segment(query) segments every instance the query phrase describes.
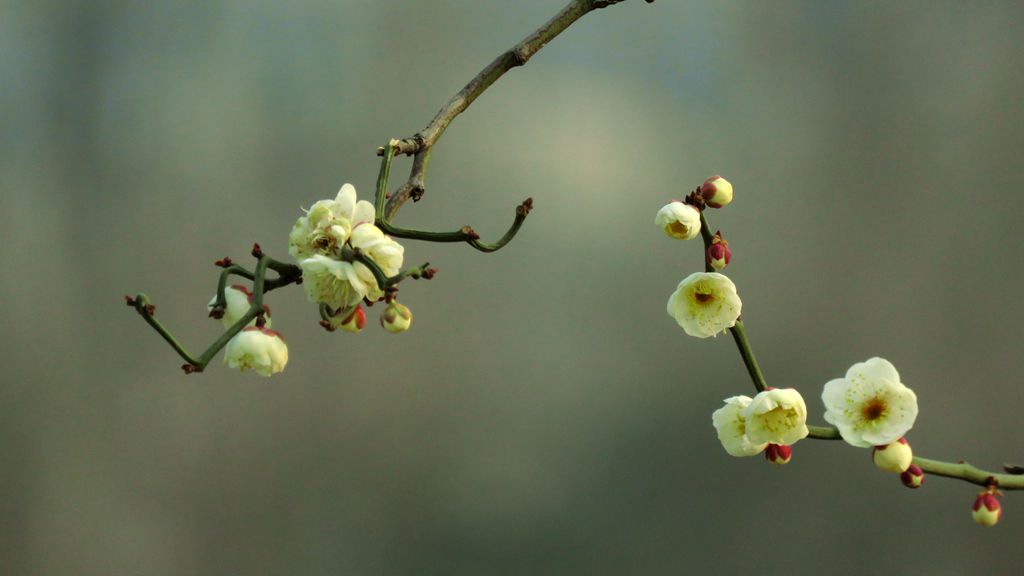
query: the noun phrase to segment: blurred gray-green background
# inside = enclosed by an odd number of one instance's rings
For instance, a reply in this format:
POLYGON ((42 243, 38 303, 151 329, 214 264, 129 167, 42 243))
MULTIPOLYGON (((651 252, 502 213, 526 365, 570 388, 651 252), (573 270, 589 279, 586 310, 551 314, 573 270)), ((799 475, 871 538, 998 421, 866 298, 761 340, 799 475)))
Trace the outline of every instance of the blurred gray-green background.
POLYGON ((403 284, 402 298, 416 313, 412 331, 393 337, 372 324, 360 335, 324 333, 301 289, 276 291, 268 300, 292 353, 286 372, 269 379, 233 372, 215 360, 206 373, 184 377, 177 357, 121 300, 123 294, 146 291, 163 319, 195 350, 216 336, 219 324, 204 317, 222 255, 244 260, 254 240, 282 258, 298 208, 334 194, 346 180, 367 196, 377 173, 376 145, 415 133, 477 71, 552 15, 565 0, 228 1, 164 2, 2 0, 0 6, 0 292, 5 326, 0 339, 0 573, 21 575, 452 574, 1006 573, 1021 567, 1024 497, 1010 492, 998 528, 981 529, 969 519, 975 486, 934 477, 914 493, 872 466, 867 452, 837 444, 802 441, 789 467, 726 456, 709 421, 724 397, 753 392, 730 338, 688 339, 664 310, 677 281, 702 265, 700 245, 669 240, 652 223, 656 209, 719 172, 735 183, 735 203, 709 216, 730 241, 749 334, 771 384, 803 390, 815 422, 821 423, 820 386, 869 356, 886 356, 920 397, 921 414, 909 438, 918 454, 992 467, 1024 460, 1020 222, 1024 215, 1024 70, 1020 59, 1024 12, 1021 2, 633 1, 586 16, 521 68, 511 71, 457 120, 435 149, 426 197, 402 210, 398 223, 444 230, 470 223, 488 239, 503 233, 519 200, 533 195, 536 209, 513 244, 491 256, 460 246, 406 242, 407 264, 429 260, 441 269, 434 281, 403 284))

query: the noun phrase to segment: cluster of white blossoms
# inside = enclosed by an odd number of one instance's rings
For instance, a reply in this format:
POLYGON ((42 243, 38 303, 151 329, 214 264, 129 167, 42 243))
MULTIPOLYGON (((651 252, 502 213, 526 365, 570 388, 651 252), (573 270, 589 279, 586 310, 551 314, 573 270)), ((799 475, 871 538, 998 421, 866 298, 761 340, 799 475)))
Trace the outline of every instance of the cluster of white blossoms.
MULTIPOLYGON (((706 263, 717 272, 696 272, 683 279, 668 300, 667 311, 688 335, 703 338, 714 336, 734 326, 740 316, 742 304, 734 284, 729 278, 718 272, 725 268, 731 260, 731 252, 720 232, 714 234, 705 255, 706 263)), ((692 239, 701 234, 701 206, 722 208, 733 200, 733 187, 727 180, 717 175, 710 178, 684 202, 675 200, 661 208, 656 214, 655 223, 669 237, 682 240, 692 239)))
POLYGON ((790 453, 788 447, 807 436, 809 431, 806 425, 807 411, 805 402, 797 390, 769 388, 752 398, 745 396, 735 396, 725 400, 725 405, 714 412, 712 418, 718 437, 727 453, 733 456, 753 456, 763 452, 770 447, 774 447, 768 455, 770 461, 780 464, 788 462, 790 453), (778 447, 787 447, 780 451, 778 447))
POLYGON ((303 285, 311 302, 326 304, 337 311, 346 311, 356 306, 364 299, 374 301, 384 296, 383 287, 379 286, 371 270, 363 263, 341 258, 346 245, 368 257, 388 276, 395 276, 403 264, 404 248, 375 225, 375 208, 370 202, 357 200, 355 187, 345 183, 333 200, 319 200, 296 222, 289 236, 289 252, 303 270, 303 285))

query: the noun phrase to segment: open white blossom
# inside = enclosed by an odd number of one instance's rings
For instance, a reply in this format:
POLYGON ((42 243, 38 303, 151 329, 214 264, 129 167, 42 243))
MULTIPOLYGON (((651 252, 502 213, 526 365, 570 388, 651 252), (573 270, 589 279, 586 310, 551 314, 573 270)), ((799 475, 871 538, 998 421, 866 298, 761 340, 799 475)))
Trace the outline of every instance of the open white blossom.
POLYGON ((266 377, 283 370, 288 360, 288 352, 286 344, 279 333, 266 328, 259 328, 254 326, 245 328, 230 340, 226 345, 224 360, 231 367, 244 371, 249 368, 266 377))
POLYGON ((797 390, 790 388, 786 389, 771 389, 760 392, 743 411, 743 416, 746 421, 746 434, 752 443, 769 443, 788 446, 807 436, 809 431, 806 425, 807 409, 803 398, 797 390))
POLYGON ((687 240, 694 238, 700 233, 701 226, 700 219, 700 213, 694 206, 677 201, 673 201, 663 207, 657 212, 655 222, 668 236, 678 239, 687 240))
POLYGON ((713 336, 735 325, 741 313, 741 303, 734 284, 728 277, 719 273, 695 272, 681 281, 676 290, 669 298, 667 306, 667 313, 673 317, 688 335, 704 338, 713 336))
POLYGON ((912 428, 918 412, 917 400, 914 392, 900 382, 899 374, 891 363, 884 359, 876 357, 852 366, 844 378, 834 379, 825 384, 822 399, 826 408, 824 419, 837 427, 844 440, 851 445, 859 447, 882 446, 896 441, 912 428))
MULTIPOLYGON (((357 266, 369 271, 362 264, 346 262, 318 254, 299 262, 303 272, 303 286, 310 301, 316 303, 325 303, 335 309, 348 308, 356 305, 368 294, 370 287, 357 271, 357 266)), ((370 281, 375 282, 370 274, 370 281)))
MULTIPOLYGON (((400 271, 404 258, 404 247, 387 235, 372 223, 360 223, 353 229, 350 240, 352 246, 359 249, 373 260, 381 269, 387 277, 394 276, 400 271)), ((355 262, 354 266, 356 273, 367 287, 367 292, 363 295, 374 301, 383 295, 383 290, 378 286, 375 278, 369 268, 361 263, 355 262)))
POLYGON ((768 443, 753 443, 747 435, 747 422, 743 414, 753 400, 746 396, 735 396, 726 399, 724 406, 713 413, 712 420, 718 437, 727 453, 733 456, 752 456, 760 453, 767 447, 768 443))
POLYGON ((289 236, 289 254, 298 261, 317 254, 337 256, 354 228, 363 222, 373 223, 375 219, 375 212, 373 204, 367 201, 357 201, 356 191, 353 185, 345 183, 341 188, 334 200, 321 200, 313 204, 303 217, 297 220, 289 236))

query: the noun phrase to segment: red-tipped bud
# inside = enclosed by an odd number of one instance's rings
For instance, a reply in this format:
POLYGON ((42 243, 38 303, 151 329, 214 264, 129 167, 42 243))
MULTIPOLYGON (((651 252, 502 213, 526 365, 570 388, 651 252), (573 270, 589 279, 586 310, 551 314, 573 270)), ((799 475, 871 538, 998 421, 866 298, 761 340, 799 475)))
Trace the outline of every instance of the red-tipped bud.
POLYGON ((924 472, 916 465, 911 464, 906 470, 900 473, 900 479, 903 485, 909 488, 914 489, 919 488, 923 483, 925 479, 924 472))
POLYGON ((337 320, 336 326, 344 331, 352 333, 358 333, 365 327, 366 321, 366 314, 362 305, 359 305, 346 316, 337 320))
POLYGON ((715 175, 705 181, 700 188, 700 193, 708 207, 721 208, 730 203, 733 198, 733 188, 730 182, 718 175, 715 175))
POLYGON ((789 463, 792 457, 792 446, 773 444, 769 443, 765 451, 766 459, 771 463, 777 465, 784 465, 789 463))
POLYGON ((912 450, 910 446, 904 438, 900 439, 887 445, 874 447, 872 453, 872 458, 876 466, 881 469, 889 472, 902 473, 910 467, 913 457, 912 450))
POLYGON ((979 493, 974 502, 972 509, 972 516, 975 522, 984 526, 994 526, 999 520, 1001 516, 1001 506, 996 496, 997 492, 993 490, 986 490, 979 493))
POLYGON ((708 265, 716 271, 721 271, 728 265, 731 260, 731 251, 728 244, 724 239, 720 231, 715 233, 711 243, 706 252, 706 261, 708 265))

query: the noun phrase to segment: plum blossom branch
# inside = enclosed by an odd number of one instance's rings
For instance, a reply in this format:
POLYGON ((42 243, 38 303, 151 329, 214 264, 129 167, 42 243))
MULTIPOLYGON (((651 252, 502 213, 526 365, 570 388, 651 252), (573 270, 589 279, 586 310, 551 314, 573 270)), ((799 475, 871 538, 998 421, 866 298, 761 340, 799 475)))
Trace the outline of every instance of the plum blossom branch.
POLYGON ((210 314, 216 316, 218 309, 222 315, 226 299, 225 293, 227 278, 231 275, 237 275, 253 280, 252 298, 248 310, 198 357, 191 355, 162 323, 155 316, 155 307, 145 294, 139 293, 134 298, 125 296, 126 304, 134 308, 142 317, 187 363, 181 367, 187 373, 202 372, 215 355, 235 336, 253 321, 264 314, 263 295, 267 292, 300 281, 302 272, 297 266, 277 261, 263 254, 258 244, 254 246, 253 253, 258 260, 255 272, 250 272, 242 267, 234 264, 227 257, 216 263, 224 269, 220 275, 218 282, 217 294, 210 314), (268 268, 276 272, 279 276, 268 281, 265 276, 268 268))
MULTIPOLYGON (((532 207, 532 199, 527 199, 517 208, 515 220, 504 236, 494 243, 481 242, 478 234, 469 226, 450 232, 429 232, 395 227, 390 223, 401 207, 409 200, 418 201, 425 193, 425 178, 433 147, 453 120, 470 106, 477 98, 509 70, 526 64, 532 56, 584 15, 592 11, 620 3, 626 0, 572 0, 552 18, 510 49, 500 55, 482 70, 445 104, 425 128, 410 137, 392 141, 386 146, 378 148, 377 153, 387 159, 382 164, 382 179, 378 179, 377 225, 387 233, 397 237, 427 240, 437 242, 467 242, 477 250, 491 252, 500 249, 513 238, 532 207), (390 155, 396 153, 414 156, 408 179, 384 202, 385 191, 380 184, 386 181, 385 171, 390 169, 390 155)), ((644 0, 650 4, 655 0, 644 0)))
MULTIPOLYGON (((1006 465, 1007 473, 996 473, 978 468, 964 461, 956 462, 947 462, 914 455, 912 463, 922 471, 939 476, 957 479, 988 488, 997 487, 1004 490, 1024 490, 1024 475, 1011 472, 1018 472, 1017 467, 1006 465)), ((746 335, 744 323, 738 318, 734 327, 729 328, 755 388, 761 393, 769 386, 755 358, 752 348, 746 335)), ((686 200, 700 210, 701 235, 706 253, 711 247, 714 236, 710 231, 702 202, 699 193, 695 192, 686 200)), ((841 440, 842 436, 835 426, 808 426, 809 432, 808 437, 823 440, 841 440)), ((706 263, 706 272, 714 271, 710 263, 706 263)))

